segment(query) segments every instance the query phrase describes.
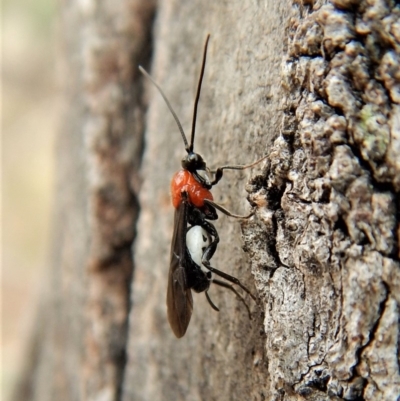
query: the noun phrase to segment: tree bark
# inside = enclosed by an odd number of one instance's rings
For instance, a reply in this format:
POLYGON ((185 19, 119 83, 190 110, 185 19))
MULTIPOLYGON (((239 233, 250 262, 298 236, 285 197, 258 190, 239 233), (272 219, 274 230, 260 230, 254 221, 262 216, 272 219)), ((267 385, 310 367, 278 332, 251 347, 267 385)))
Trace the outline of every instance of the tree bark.
POLYGON ((400 271, 400 7, 393 1, 356 0, 259 2, 159 1, 153 26, 154 4, 123 0, 82 10, 77 3, 63 7, 66 35, 65 50, 69 57, 67 118, 60 137, 60 187, 57 200, 52 282, 38 326, 33 356, 22 382, 20 400, 298 400, 396 400, 400 393, 400 271), (252 207, 256 215, 242 222, 222 216, 215 222, 221 241, 211 265, 235 276, 259 296, 256 304, 246 295, 253 317, 249 320, 243 304, 229 291, 212 287, 209 293, 221 312, 212 311, 203 294, 194 294, 194 311, 187 334, 178 341, 168 326, 165 303, 173 213, 169 197, 169 181, 185 152, 178 128, 158 92, 138 75, 137 64, 152 62, 151 74, 163 88, 188 133, 190 129, 193 103, 206 33, 211 36, 198 116, 195 149, 205 157, 210 167, 226 164, 247 164, 268 153, 267 161, 250 172, 228 171, 213 192, 216 201, 235 213, 246 214, 252 207))
POLYGON ((154 1, 110 1, 62 3, 60 26, 63 33, 60 45, 61 53, 62 88, 65 95, 65 110, 57 146, 57 161, 58 183, 56 190, 53 236, 52 270, 43 287, 43 296, 32 341, 32 349, 14 399, 19 400, 48 400, 121 399, 122 381, 126 360, 127 329, 133 264, 131 248, 139 209, 137 195, 140 185, 139 169, 143 151, 144 118, 146 106, 143 102, 143 85, 137 64, 149 65, 151 51, 151 31, 154 14, 154 1))

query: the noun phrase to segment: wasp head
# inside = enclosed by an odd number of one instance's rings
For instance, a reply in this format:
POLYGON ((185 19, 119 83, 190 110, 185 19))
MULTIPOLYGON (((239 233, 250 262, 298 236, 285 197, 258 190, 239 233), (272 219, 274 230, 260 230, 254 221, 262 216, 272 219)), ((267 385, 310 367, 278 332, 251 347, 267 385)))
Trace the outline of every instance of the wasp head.
POLYGON ((206 164, 203 158, 199 154, 192 152, 190 152, 183 158, 181 162, 182 168, 191 172, 195 172, 198 170, 206 170, 206 164))

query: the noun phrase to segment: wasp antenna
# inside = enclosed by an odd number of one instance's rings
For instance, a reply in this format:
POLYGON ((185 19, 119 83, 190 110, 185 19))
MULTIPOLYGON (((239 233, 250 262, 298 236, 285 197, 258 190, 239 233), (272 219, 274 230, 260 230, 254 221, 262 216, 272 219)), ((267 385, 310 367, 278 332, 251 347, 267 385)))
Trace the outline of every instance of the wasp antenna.
POLYGON ((166 96, 160 87, 147 72, 143 67, 139 65, 139 69, 144 76, 149 79, 158 90, 166 103, 177 124, 183 140, 185 147, 186 150, 189 154, 191 148, 193 148, 193 146, 189 147, 184 131, 180 122, 177 116, 168 100, 166 96))
POLYGON ((206 59, 208 43, 209 42, 210 34, 208 34, 206 40, 204 48, 202 65, 199 79, 198 84, 196 96, 194 106, 193 118, 192 123, 191 139, 189 148, 189 152, 193 152, 195 134, 195 130, 197 114, 197 109, 200 96, 202 82, 204 74, 206 59))

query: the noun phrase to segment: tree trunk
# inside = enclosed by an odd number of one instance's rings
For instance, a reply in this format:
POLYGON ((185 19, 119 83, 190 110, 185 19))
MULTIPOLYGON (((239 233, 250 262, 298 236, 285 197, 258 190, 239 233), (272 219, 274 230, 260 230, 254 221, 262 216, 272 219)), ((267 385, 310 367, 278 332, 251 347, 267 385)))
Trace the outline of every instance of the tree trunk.
POLYGON ((396 400, 400 392, 400 307, 400 8, 394 1, 358 0, 256 2, 160 1, 158 5, 137 0, 110 2, 83 9, 77 4, 63 5, 64 50, 68 58, 66 119, 60 134, 59 159, 60 186, 57 197, 52 282, 43 303, 30 361, 15 400, 298 400, 396 400), (210 167, 226 164, 247 164, 268 153, 267 161, 248 172, 227 171, 213 192, 216 201, 235 213, 246 214, 252 207, 256 214, 250 219, 239 221, 221 215, 215 224, 221 240, 211 265, 238 278, 258 296, 257 304, 245 296, 253 316, 250 321, 243 303, 229 291, 212 286, 209 294, 221 312, 212 311, 203 294, 194 294, 194 312, 186 335, 177 341, 167 323, 165 302, 174 211, 169 198, 169 181, 185 152, 178 129, 160 94, 138 74, 137 65, 143 64, 162 87, 189 134, 204 41, 208 31, 211 36, 199 108, 195 149, 205 157, 210 167))

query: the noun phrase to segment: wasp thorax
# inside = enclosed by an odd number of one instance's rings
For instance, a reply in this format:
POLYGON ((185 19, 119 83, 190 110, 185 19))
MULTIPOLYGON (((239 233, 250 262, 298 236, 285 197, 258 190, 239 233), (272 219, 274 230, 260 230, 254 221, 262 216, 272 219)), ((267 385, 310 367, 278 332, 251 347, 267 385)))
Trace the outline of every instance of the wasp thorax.
POLYGON ((198 170, 206 170, 206 164, 204 160, 199 154, 192 152, 186 156, 182 159, 181 164, 184 169, 189 171, 194 172, 198 170))

